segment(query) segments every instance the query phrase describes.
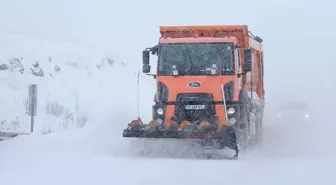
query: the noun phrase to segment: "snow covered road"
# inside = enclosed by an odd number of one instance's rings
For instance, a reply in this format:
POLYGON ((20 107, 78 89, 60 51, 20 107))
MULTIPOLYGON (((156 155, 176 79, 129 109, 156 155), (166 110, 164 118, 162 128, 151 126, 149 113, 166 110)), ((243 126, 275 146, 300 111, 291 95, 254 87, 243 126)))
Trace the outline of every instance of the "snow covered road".
POLYGON ((154 184, 161 185, 210 184, 214 185, 233 184, 265 185, 304 184, 335 184, 336 180, 333 176, 336 163, 336 152, 321 142, 332 138, 318 137, 322 135, 314 131, 314 125, 308 126, 297 132, 303 126, 299 123, 290 127, 284 125, 270 125, 265 128, 265 142, 262 148, 247 152, 238 160, 231 161, 227 160, 213 160, 168 158, 133 157, 130 150, 126 150, 129 143, 119 136, 116 131, 108 133, 107 128, 112 126, 105 125, 105 132, 82 132, 75 137, 71 133, 53 134, 43 136, 22 136, 10 141, 0 142, 0 183, 6 185, 61 185, 72 185, 76 184, 85 185, 103 185, 124 184, 135 185, 154 184), (88 136, 93 136, 90 140, 88 136), (297 140, 293 140, 294 136, 297 140))

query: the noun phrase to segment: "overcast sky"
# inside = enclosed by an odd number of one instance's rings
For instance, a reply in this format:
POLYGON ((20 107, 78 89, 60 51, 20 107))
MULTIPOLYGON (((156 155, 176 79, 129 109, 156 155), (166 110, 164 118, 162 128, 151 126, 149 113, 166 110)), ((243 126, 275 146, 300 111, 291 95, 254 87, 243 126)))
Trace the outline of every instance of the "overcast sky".
MULTIPOLYGON (((294 1, 284 0, 276 2, 257 0, 253 1, 233 0, 182 1, 178 0, 160 1, 149 0, 135 1, 126 0, 120 1, 102 0, 0 0, 0 52, 0 59, 4 59, 10 55, 33 54, 39 55, 43 52, 61 53, 63 48, 61 44, 68 43, 78 52, 86 53, 90 50, 93 55, 107 54, 116 56, 133 65, 141 66, 141 51, 146 47, 154 45, 158 42, 160 25, 209 25, 232 24, 246 24, 254 34, 264 38, 265 59, 266 91, 268 99, 282 99, 286 98, 297 99, 321 98, 325 100, 327 96, 331 97, 336 86, 336 79, 333 75, 336 64, 333 55, 333 45, 336 40, 335 32, 336 14, 334 9, 336 3, 330 0, 309 1, 299 0, 294 1), (62 43, 57 46, 55 42, 62 43)), ((330 103, 336 100, 329 100, 330 103)))

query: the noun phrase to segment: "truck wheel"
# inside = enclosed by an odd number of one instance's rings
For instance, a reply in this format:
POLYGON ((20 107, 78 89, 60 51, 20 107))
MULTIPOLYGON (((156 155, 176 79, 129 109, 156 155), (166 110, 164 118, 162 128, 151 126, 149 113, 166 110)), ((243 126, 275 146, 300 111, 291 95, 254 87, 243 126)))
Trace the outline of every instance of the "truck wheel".
POLYGON ((260 147, 263 141, 263 128, 262 124, 263 120, 262 118, 263 118, 262 110, 258 110, 257 115, 257 123, 256 127, 257 126, 256 140, 256 144, 259 148, 260 147))
POLYGON ((254 120, 255 120, 254 127, 253 129, 255 129, 255 133, 253 133, 252 138, 250 142, 251 146, 255 147, 255 146, 259 147, 262 141, 263 132, 262 127, 262 114, 261 110, 257 110, 256 113, 254 120))
POLYGON ((239 134, 239 146, 241 150, 245 150, 247 148, 248 144, 248 131, 246 126, 245 128, 241 129, 241 130, 239 134))
POLYGON ((248 112, 247 106, 243 105, 241 111, 241 119, 238 126, 238 134, 237 132, 240 148, 244 150, 247 148, 248 144, 249 125, 248 112))

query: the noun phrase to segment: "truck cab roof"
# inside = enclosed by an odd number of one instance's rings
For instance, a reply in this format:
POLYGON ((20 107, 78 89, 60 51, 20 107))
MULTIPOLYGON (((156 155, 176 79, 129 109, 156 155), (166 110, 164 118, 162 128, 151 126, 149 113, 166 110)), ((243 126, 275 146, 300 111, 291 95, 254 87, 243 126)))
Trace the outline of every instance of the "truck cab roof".
POLYGON ((231 37, 217 38, 219 37, 196 37, 178 38, 173 38, 170 37, 166 38, 162 38, 160 39, 160 43, 224 43, 229 42, 234 43, 238 43, 238 42, 237 38, 231 37))

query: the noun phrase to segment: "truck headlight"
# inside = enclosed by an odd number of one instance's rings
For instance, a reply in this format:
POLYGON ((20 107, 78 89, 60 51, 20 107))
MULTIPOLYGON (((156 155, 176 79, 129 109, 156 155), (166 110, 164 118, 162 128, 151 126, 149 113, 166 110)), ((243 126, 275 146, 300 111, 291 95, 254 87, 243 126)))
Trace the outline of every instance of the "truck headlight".
POLYGON ((163 110, 162 108, 158 108, 157 111, 158 114, 161 115, 162 115, 164 111, 163 110))
POLYGON ((236 122, 236 119, 234 118, 230 118, 229 120, 229 124, 230 122, 233 126, 236 122))
POLYGON ((159 118, 156 120, 159 124, 162 124, 163 122, 163 120, 159 118))
POLYGON ((230 108, 227 110, 227 114, 231 115, 235 113, 235 109, 234 108, 230 108))
POLYGON ((305 118, 309 118, 311 116, 309 114, 305 114, 304 116, 305 118))

